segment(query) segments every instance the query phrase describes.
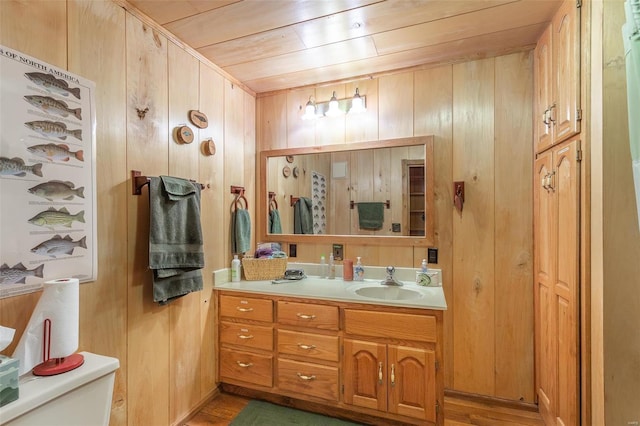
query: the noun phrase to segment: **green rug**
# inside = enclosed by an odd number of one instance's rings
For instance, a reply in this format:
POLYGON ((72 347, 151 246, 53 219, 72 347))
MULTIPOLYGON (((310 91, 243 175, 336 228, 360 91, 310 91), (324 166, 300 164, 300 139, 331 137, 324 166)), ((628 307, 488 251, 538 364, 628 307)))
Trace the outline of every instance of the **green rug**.
POLYGON ((230 426, 285 426, 289 425, 312 426, 340 426, 359 425, 359 424, 317 414, 281 406, 258 400, 251 400, 235 418, 231 421, 230 426))

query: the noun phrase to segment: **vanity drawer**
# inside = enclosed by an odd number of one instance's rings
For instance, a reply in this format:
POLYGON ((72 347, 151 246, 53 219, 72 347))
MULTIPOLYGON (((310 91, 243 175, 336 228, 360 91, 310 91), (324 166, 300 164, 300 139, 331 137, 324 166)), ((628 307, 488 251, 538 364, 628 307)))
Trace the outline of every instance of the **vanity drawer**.
POLYGON ((284 330, 280 329, 278 332, 278 352, 282 354, 297 355, 320 360, 333 361, 335 362, 339 361, 339 341, 338 336, 330 336, 284 330))
POLYGON ((436 342, 436 320, 435 316, 427 315, 418 315, 399 313, 366 311, 361 310, 344 309, 345 321, 345 332, 349 334, 425 342, 436 342))
POLYGON ((269 322, 273 322, 273 302, 270 300, 246 297, 241 297, 224 295, 220 295, 220 315, 223 317, 229 317, 250 320, 269 322))
POLYGON ((339 395, 339 371, 337 367, 331 367, 282 359, 278 359, 278 388, 287 391, 321 398, 334 401, 338 401, 339 395))
POLYGON ((268 387, 272 387, 273 383, 273 357, 225 349, 220 349, 220 376, 223 382, 225 378, 235 381, 239 381, 268 387))
POLYGON ((282 301, 277 301, 277 320, 279 324, 306 327, 327 330, 339 330, 339 319, 338 308, 334 306, 301 303, 282 301))
POLYGON ((271 351, 273 348, 273 328, 271 327, 221 321, 219 329, 220 335, 220 342, 223 343, 243 346, 248 348, 261 349, 271 351))

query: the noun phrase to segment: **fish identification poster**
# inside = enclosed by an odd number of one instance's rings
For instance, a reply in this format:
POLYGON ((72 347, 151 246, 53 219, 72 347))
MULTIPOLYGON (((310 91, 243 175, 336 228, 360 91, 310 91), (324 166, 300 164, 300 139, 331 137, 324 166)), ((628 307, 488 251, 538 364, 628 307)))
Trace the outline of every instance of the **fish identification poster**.
POLYGON ((53 279, 76 277, 82 282, 95 281, 97 273, 95 142, 95 83, 4 46, 0 45, 0 299, 39 290, 44 282, 53 279))

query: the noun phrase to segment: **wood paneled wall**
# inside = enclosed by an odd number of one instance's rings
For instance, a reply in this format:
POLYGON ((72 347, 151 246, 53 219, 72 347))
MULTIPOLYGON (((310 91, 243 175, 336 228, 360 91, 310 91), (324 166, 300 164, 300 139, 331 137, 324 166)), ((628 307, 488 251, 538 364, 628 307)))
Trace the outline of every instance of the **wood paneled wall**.
MULTIPOLYGON (((534 402, 532 251, 532 56, 529 51, 499 57, 401 73, 326 87, 302 88, 258 97, 257 110, 258 150, 357 142, 427 135, 435 136, 435 233, 439 256, 437 267, 443 270, 444 289, 449 309, 445 314, 445 387, 454 390, 525 402, 534 402), (299 118, 310 95, 321 101, 328 100, 334 90, 339 97, 351 96, 357 87, 367 98, 367 112, 361 115, 305 121, 299 118), (462 214, 456 213, 452 201, 453 180, 464 180, 466 200, 462 214)), ((358 245, 346 244, 346 258, 362 257, 364 265, 388 265, 418 267, 427 252, 422 248, 368 244, 358 245)), ((297 246, 298 262, 317 262, 321 254, 330 252, 330 245, 304 243, 297 246)))
MULTIPOLYGON (((111 418, 111 425, 173 425, 199 407, 215 389, 215 314, 212 301, 212 270, 227 267, 230 261, 230 210, 234 197, 230 192, 230 185, 243 185, 250 200, 255 196, 255 97, 225 77, 214 65, 199 58, 112 1, 52 0, 0 1, 0 43, 95 81, 97 118, 98 280, 80 286, 80 349, 120 359, 120 368, 117 372, 111 418), (209 186, 202 193, 202 220, 205 251, 204 290, 181 298, 164 307, 153 303, 148 257, 149 206, 146 188, 141 196, 131 195, 130 172, 133 168, 149 176, 170 175, 197 180, 209 186), (173 128, 188 121, 187 113, 192 109, 200 110, 209 116, 209 128, 200 130, 192 126, 196 136, 193 144, 179 145, 173 141, 173 128), (206 157, 200 153, 200 142, 211 137, 218 148, 214 156, 206 157), (138 117, 136 108, 149 110, 143 120, 138 117)), ((17 329, 16 340, 4 353, 11 354, 41 294, 33 294, 0 300, 0 324, 17 329)))

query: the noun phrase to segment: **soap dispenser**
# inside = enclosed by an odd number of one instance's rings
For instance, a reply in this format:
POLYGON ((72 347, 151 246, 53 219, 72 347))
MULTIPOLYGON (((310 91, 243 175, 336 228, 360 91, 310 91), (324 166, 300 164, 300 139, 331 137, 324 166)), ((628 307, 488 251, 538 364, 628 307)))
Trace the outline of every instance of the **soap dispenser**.
POLYGON ((355 266, 354 267, 354 281, 363 281, 364 279, 364 269, 361 263, 361 257, 357 257, 357 261, 355 266))
POLYGON ((235 254, 233 259, 231 263, 231 281, 234 282, 239 282, 241 277, 241 263, 239 259, 237 254, 235 254))
POLYGON ((329 273, 328 278, 331 279, 335 279, 335 271, 336 273, 334 257, 332 253, 331 252, 329 259, 329 273))

